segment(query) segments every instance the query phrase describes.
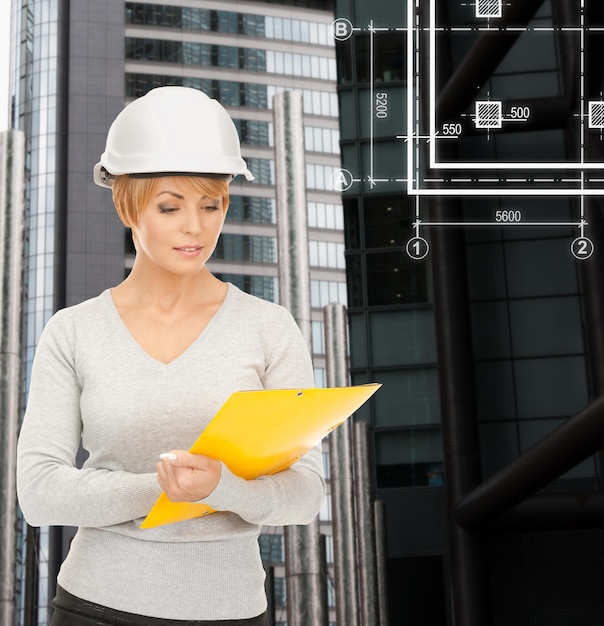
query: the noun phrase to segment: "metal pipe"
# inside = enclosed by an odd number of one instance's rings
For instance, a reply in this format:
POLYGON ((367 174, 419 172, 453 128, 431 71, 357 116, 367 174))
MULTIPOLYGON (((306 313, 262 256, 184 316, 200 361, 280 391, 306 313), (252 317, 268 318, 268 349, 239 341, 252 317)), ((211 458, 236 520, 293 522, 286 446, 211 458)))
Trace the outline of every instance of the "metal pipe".
MULTIPOLYGON (((473 536, 457 524, 454 517, 454 508, 457 501, 478 484, 480 478, 479 451, 474 395, 472 340, 468 299, 466 257, 464 235, 461 229, 447 229, 434 226, 431 230, 433 292, 444 457, 446 485, 453 622, 460 626, 488 626, 492 620, 489 604, 488 578, 483 542, 480 537, 473 536)), ((481 72, 490 68, 489 62, 476 58, 476 44, 451 80, 445 96, 439 101, 441 106, 461 113, 476 92, 476 82, 468 93, 458 88, 469 80, 476 81, 474 64, 481 64, 481 72)), ((436 223, 462 218, 462 208, 458 200, 435 197, 428 202, 429 218, 436 223)), ((444 45, 436 62, 437 67, 445 67, 451 62, 444 45)), ((425 108, 428 101, 427 93, 422 93, 421 98, 425 108)), ((424 52, 422 67, 426 68, 430 66, 424 52)), ((439 9, 446 10, 446 0, 440 0, 439 9)), ((426 3, 420 3, 420 11, 427 11, 426 3)), ((454 150, 453 146, 447 146, 444 150, 454 150)))
POLYGON ((534 496, 525 500, 493 521, 488 527, 488 531, 501 533, 516 532, 536 532, 585 529, 601 529, 604 525, 604 494, 600 492, 588 492, 586 493, 550 494, 534 496))
MULTIPOLYGON (((334 548, 336 615, 337 623, 349 626, 359 626, 358 584, 356 543, 356 529, 354 505, 354 483, 352 457, 352 422, 348 419, 329 435, 331 503, 332 501, 332 527, 334 548)), ((341 387, 350 384, 347 363, 347 320, 345 307, 340 304, 329 304, 324 309, 324 317, 327 387, 341 387)))
POLYGON ((25 565, 26 577, 23 585, 24 607, 23 626, 38 626, 38 605, 40 577, 38 558, 40 553, 39 546, 39 539, 40 529, 28 526, 26 526, 26 535, 25 540, 26 544, 25 565))
POLYGON ((600 397, 581 412, 566 422, 524 453, 514 461, 460 499, 456 507, 455 518, 460 525, 469 530, 479 529, 524 500, 604 446, 604 397, 600 397))
POLYGON ((379 500, 374 500, 374 515, 376 534, 376 560, 377 578, 378 596, 379 626, 388 626, 389 622, 388 613, 387 574, 386 518, 385 513, 385 505, 383 501, 379 500))
POLYGON ((275 626, 276 617, 275 596, 275 588, 274 584, 275 582, 274 567, 265 564, 264 567, 266 577, 265 580, 265 590, 267 598, 267 602, 268 606, 267 611, 267 617, 266 626, 275 626))
MULTIPOLYGON (((348 358, 348 327, 345 305, 332 303, 323 308, 326 352, 326 381, 328 387, 342 387, 349 385, 348 358)), ((344 422, 332 435, 339 431, 343 425, 349 422, 344 422)))
MULTIPOLYGON (((434 283, 434 305, 443 442, 449 520, 448 524, 453 594, 454 623, 466 626, 487 626, 491 620, 488 604, 487 576, 482 539, 472 535, 457 524, 454 513, 456 503, 480 482, 480 474, 472 373, 471 336, 467 298, 465 248, 462 231, 455 229, 435 228, 431 229, 433 279, 434 283)), ((436 198, 430 202, 430 218, 436 222, 450 220, 452 215, 456 215, 456 208, 444 199, 436 198)))
POLYGON ((367 422, 359 421, 353 425, 356 516, 359 542, 358 561, 360 596, 360 623, 364 625, 379 625, 378 594, 376 558, 376 535, 372 491, 371 459, 369 437, 369 426, 367 422))
MULTIPOLYGON (((55 194, 54 203, 54 232, 55 236, 53 304, 54 309, 58 310, 66 306, 67 246, 68 171, 69 129, 69 70, 70 66, 69 49, 70 0, 58 0, 55 16, 57 30, 56 43, 57 41, 56 104, 55 164, 54 189, 55 194)), ((69 549, 69 543, 65 541, 66 534, 61 527, 50 526, 48 530, 48 589, 47 596, 50 602, 56 593, 57 577, 62 563, 69 549)))
MULTIPOLYGON (((281 304, 290 310, 311 350, 310 281, 308 248, 302 95, 289 92, 282 92, 275 95, 273 99, 278 246, 279 264, 279 295, 281 304)), ((297 525, 286 526, 284 530, 287 601, 288 626, 326 626, 328 617, 327 604, 327 585, 321 562, 320 534, 318 518, 308 526, 297 525)))
POLYGON ((22 371, 22 341, 24 254, 25 190, 25 133, 17 130, 10 130, 0 134, 0 171, 4 173, 0 183, 0 274, 1 280, 0 303, 0 456, 0 529, 2 540, 0 555, 0 623, 9 625, 14 623, 15 597, 17 504, 15 477, 17 436, 21 413, 22 371))
POLYGON ((287 92, 279 92, 273 98, 273 108, 275 147, 275 173, 277 212, 279 286, 279 300, 292 313, 308 343, 310 350, 312 344, 311 333, 310 276, 308 254, 308 229, 306 195, 304 138, 302 94, 287 92))
MULTIPOLYGON (((604 289, 601 276, 601 265, 598 261, 599 255, 596 254, 580 263, 582 282, 582 299, 584 304, 586 333, 585 345, 589 358, 590 374, 593 398, 604 395, 604 329, 602 322, 604 311, 604 289)), ((602 60, 598 53, 600 38, 589 29, 585 36, 586 42, 585 58, 586 62, 585 82, 586 100, 599 99, 604 88, 602 74, 602 60)), ((604 203, 602 197, 587 197, 583 199, 586 218, 588 222, 587 236, 591 239, 597 252, 604 250, 604 203)), ((585 157, 588 162, 596 162, 604 159, 604 149, 599 135, 587 132, 584 137, 585 157)), ((604 8, 601 3, 590 3, 587 12, 588 24, 601 24, 604 19, 604 8)), ((574 126, 579 125, 575 119, 574 126)), ((574 145, 580 145, 580 140, 574 145)), ((576 137, 581 138, 577 132, 576 137)), ((604 461, 604 456, 599 460, 604 461)), ((584 118, 581 123, 585 124, 584 118)))
MULTIPOLYGON (((584 56, 586 64, 584 73, 580 73, 581 41, 579 30, 581 12, 578 1, 555 0, 552 4, 555 30, 560 57, 562 83, 566 97, 579 111, 584 104, 581 100, 581 80, 585 89, 585 100, 599 98, 602 85, 601 60, 597 52, 598 43, 594 41, 594 34, 589 28, 585 34, 585 45, 584 56)), ((604 395, 604 329, 601 324, 604 314, 604 291, 597 254, 578 263, 582 284, 581 297, 585 319, 585 349, 587 360, 590 395, 592 399, 604 395)), ((589 162, 601 161, 604 157, 599 136, 594 137, 592 133, 587 132, 582 140, 582 130, 586 123, 585 117, 569 116, 565 128, 566 143, 570 159, 581 160, 581 145, 585 151, 584 158, 589 162)), ((588 226, 586 234, 592 241, 596 251, 604 248, 604 226, 602 198, 588 196, 575 201, 572 208, 578 216, 580 211, 579 202, 582 203, 588 226)), ((591 3, 587 8, 585 19, 588 24, 601 23, 604 18, 603 6, 591 3)), ((600 468, 604 468, 604 453, 601 449, 597 454, 600 468)), ((604 481, 600 478, 600 491, 604 491, 604 481)))

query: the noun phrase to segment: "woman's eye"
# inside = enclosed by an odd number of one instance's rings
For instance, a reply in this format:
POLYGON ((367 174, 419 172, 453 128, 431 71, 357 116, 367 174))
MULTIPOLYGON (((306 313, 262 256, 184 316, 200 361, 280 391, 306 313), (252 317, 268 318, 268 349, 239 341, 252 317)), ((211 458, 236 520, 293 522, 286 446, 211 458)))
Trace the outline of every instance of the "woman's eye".
POLYGON ((202 208, 207 211, 214 211, 219 210, 219 207, 216 205, 207 205, 202 208))
POLYGON ((173 213, 174 212, 178 210, 176 207, 167 206, 159 205, 159 209, 160 213, 165 214, 173 213))

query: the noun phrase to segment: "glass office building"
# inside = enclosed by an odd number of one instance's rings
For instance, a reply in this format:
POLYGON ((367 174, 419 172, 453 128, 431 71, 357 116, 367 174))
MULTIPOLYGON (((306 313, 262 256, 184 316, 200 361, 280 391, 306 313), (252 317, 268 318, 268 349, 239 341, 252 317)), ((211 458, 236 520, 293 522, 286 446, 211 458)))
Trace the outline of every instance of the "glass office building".
MULTIPOLYGON (((78 303, 121 281, 131 268, 134 254, 130 237, 114 213, 109 192, 94 185, 91 173, 104 146, 108 126, 125 104, 159 85, 182 85, 196 88, 219 100, 233 116, 242 140, 242 153, 256 178, 252 183, 236 179, 231 186, 231 202, 224 230, 210 267, 215 274, 260 297, 279 302, 272 103, 272 96, 287 89, 303 95, 312 316, 312 346, 317 386, 325 384, 325 366, 322 307, 331 302, 346 303, 342 198, 329 183, 332 171, 340 165, 339 128, 334 41, 329 28, 334 16, 331 2, 221 2, 210 0, 152 2, 29 0, 13 3, 12 124, 27 133, 28 207, 26 342, 27 380, 37 340, 48 318, 59 308, 78 303)), ((54 575, 68 544, 70 533, 44 529, 28 543, 36 545, 36 580, 22 578, 19 597, 20 620, 45 624, 54 575)), ((265 560, 275 566, 277 623, 285 622, 284 551, 282 534, 269 532, 260 539, 265 560)), ((321 513, 322 531, 328 535, 327 552, 331 556, 330 507, 327 500, 321 513)), ((23 540, 22 569, 35 552, 26 552, 23 540)))

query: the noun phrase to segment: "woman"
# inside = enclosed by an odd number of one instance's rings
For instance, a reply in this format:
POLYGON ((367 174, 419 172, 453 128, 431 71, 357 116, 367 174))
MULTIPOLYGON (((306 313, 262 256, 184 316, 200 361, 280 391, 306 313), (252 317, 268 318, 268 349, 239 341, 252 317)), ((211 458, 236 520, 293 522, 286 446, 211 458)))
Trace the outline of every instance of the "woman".
POLYGON ((261 525, 309 524, 317 514, 325 492, 320 451, 315 448, 286 472, 249 481, 238 478, 219 460, 185 452, 232 392, 243 389, 313 387, 312 368, 306 345, 293 319, 282 307, 257 299, 215 278, 205 266, 216 245, 228 207, 230 179, 238 173, 253 178, 241 156, 237 132, 225 109, 199 91, 178 87, 158 88, 124 108, 109 130, 106 149, 94 171, 95 183, 111 188, 118 215, 133 234, 137 254, 132 271, 122 283, 81 304, 59 311, 45 327, 34 360, 27 409, 18 444, 18 496, 25 517, 31 525, 77 525, 78 531, 60 571, 52 626, 95 624, 242 624, 265 625, 264 575, 257 540, 261 525), (145 530, 139 526, 162 490, 174 501, 204 502, 217 511, 210 516, 145 530), (74 465, 80 441, 89 455, 81 470, 74 465))

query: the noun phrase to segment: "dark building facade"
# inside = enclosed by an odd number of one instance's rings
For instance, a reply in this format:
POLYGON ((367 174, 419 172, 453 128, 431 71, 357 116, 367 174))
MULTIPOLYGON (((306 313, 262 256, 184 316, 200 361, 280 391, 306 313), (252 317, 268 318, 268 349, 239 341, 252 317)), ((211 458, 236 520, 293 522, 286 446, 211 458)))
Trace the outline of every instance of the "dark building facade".
POLYGON ((602 488, 598 435, 580 426, 576 436, 588 444, 572 459, 560 429, 579 422, 572 419, 602 393, 601 277, 597 272, 603 244, 597 170, 601 161, 602 131, 594 115, 601 108, 602 66, 595 54, 603 15, 597 4, 561 0, 464 3, 456 0, 426 2, 338 0, 335 13, 341 36, 337 44, 342 163, 346 179, 343 192, 349 307, 352 382, 381 381, 384 386, 358 418, 369 421, 373 436, 376 495, 386 503, 390 624, 485 626, 589 626, 604 623, 602 519, 580 519, 579 502, 597 502, 602 488), (581 252, 572 241, 582 236, 595 249, 581 252))

